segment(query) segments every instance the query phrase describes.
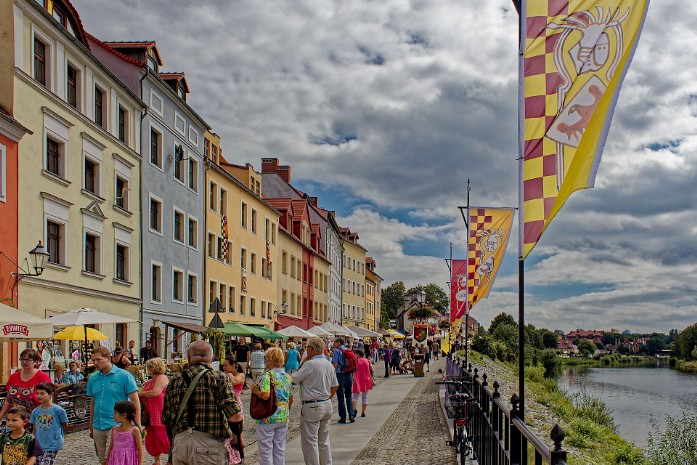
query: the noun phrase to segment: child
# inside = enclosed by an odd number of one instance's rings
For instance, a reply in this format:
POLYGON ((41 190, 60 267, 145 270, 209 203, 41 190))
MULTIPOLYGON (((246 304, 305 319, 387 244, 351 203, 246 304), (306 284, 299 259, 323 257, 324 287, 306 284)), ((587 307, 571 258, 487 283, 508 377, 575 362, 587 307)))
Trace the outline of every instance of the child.
POLYGON ((6 416, 6 426, 9 432, 0 435, 0 451, 2 455, 2 465, 36 465, 37 456, 41 454, 41 448, 33 435, 25 431, 25 425, 29 417, 29 412, 23 407, 15 407, 10 408, 6 416))
POLYGON ((114 419, 119 425, 113 428, 112 435, 107 456, 108 460, 103 463, 106 465, 143 465, 143 445, 140 430, 133 423, 135 419, 135 406, 129 401, 120 401, 115 404, 114 409, 114 419))
POLYGON ((54 385, 48 382, 43 382, 38 384, 35 390, 37 399, 40 405, 34 409, 28 422, 33 425, 35 435, 44 452, 37 460, 37 465, 53 465, 57 452, 64 449, 64 430, 68 424, 67 412, 60 406, 52 403, 52 398, 55 391, 54 385))

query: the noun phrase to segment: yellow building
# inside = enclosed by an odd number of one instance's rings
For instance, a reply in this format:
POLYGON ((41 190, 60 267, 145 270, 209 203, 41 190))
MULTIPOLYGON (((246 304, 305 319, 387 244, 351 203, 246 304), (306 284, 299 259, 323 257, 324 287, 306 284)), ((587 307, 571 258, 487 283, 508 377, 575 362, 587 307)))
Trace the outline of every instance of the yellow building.
POLYGON ((315 256, 314 261, 314 287, 313 291, 314 295, 313 304, 313 320, 317 326, 329 320, 329 293, 328 289, 329 283, 329 271, 331 263, 327 260, 319 256, 315 256))
MULTIPOLYGON (((140 321, 141 296, 140 281, 140 185, 139 124, 144 105, 133 93, 93 56, 77 13, 69 2, 57 0, 42 2, 31 0, 15 0, 13 7, 14 31, 14 86, 15 116, 34 132, 21 140, 19 148, 19 251, 31 250, 41 240, 50 254, 42 276, 25 278, 20 281, 21 309, 40 317, 46 317, 85 306, 140 321)), ((107 325, 101 328, 112 340, 127 344, 130 338, 139 340, 139 322, 128 325, 107 325)), ((4 44, 5 51, 10 51, 11 44, 4 44)))
POLYGON ((364 322, 366 328, 375 331, 379 330, 381 301, 380 296, 381 284, 383 280, 380 276, 375 273, 376 263, 372 257, 366 257, 365 276, 365 310, 364 322))
POLYGON ((354 325, 366 328, 365 315, 365 276, 366 250, 358 242, 359 237, 357 233, 351 231, 347 228, 342 228, 340 237, 344 252, 343 254, 342 305, 342 323, 345 325, 354 325))
POLYGON ((303 318, 302 305, 303 294, 302 267, 303 246, 301 242, 283 227, 279 227, 279 267, 278 292, 280 304, 285 311, 283 320, 289 322, 277 325, 276 329, 291 325, 300 326, 303 318), (285 301, 286 305, 282 306, 285 301))
POLYGON ((206 192, 207 198, 206 221, 206 251, 205 324, 209 323, 214 316, 208 310, 215 298, 219 299, 226 312, 218 314, 223 322, 230 321, 261 325, 272 329, 274 312, 278 307, 277 296, 278 289, 276 259, 278 252, 278 212, 268 203, 233 175, 239 167, 230 164, 220 155, 219 140, 205 134, 212 155, 218 146, 218 163, 206 163, 206 192))

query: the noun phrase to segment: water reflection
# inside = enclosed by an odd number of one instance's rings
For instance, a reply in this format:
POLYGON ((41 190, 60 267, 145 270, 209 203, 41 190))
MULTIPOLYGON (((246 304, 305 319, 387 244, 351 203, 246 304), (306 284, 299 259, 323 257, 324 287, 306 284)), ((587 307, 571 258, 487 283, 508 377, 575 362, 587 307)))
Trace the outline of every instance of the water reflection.
POLYGON ((563 369, 558 379, 559 386, 570 393, 578 393, 583 385, 587 394, 600 398, 611 409, 620 434, 640 447, 645 447, 651 427, 650 421, 652 417, 656 419, 661 428, 665 427, 666 414, 676 418, 682 411, 697 412, 697 375, 681 373, 665 367, 650 366, 634 367, 611 367, 603 368, 569 367, 563 369))

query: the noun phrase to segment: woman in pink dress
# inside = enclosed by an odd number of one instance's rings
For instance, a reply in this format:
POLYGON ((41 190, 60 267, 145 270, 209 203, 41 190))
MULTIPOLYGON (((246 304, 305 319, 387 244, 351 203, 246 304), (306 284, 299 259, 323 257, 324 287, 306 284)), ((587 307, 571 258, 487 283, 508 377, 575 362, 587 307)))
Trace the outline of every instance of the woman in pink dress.
POLYGON ((154 457, 154 465, 160 465, 160 454, 168 454, 170 447, 170 443, 165 426, 162 422, 162 413, 166 388, 169 382, 168 377, 164 374, 166 370, 166 366, 164 362, 160 357, 147 360, 146 365, 147 371, 151 378, 143 386, 141 394, 141 402, 150 416, 150 424, 146 428, 145 446, 148 453, 154 457))
POLYGON ((10 375, 6 388, 7 394, 7 400, 3 405, 0 411, 0 421, 4 418, 8 410, 12 407, 23 406, 30 413, 38 406, 38 402, 36 398, 35 389, 38 384, 42 382, 47 382, 51 383, 50 377, 45 373, 37 368, 38 365, 41 361, 41 357, 36 350, 30 348, 22 351, 20 355, 21 370, 18 370, 10 375))
POLYGON ((357 349, 355 352, 358 358, 357 363, 356 370, 353 377, 353 385, 352 400, 354 412, 357 412, 357 403, 359 396, 362 397, 362 410, 361 417, 366 417, 365 413, 368 405, 368 391, 372 389, 373 385, 373 380, 374 370, 370 361, 365 358, 365 352, 361 349, 357 349))

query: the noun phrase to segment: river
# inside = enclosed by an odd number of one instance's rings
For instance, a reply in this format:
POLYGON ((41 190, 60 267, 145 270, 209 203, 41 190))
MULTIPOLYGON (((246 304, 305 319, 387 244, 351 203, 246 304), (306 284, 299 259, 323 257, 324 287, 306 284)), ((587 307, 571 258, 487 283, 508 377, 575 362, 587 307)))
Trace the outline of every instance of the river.
POLYGON ((697 412, 697 375, 682 373, 666 367, 648 366, 621 367, 565 367, 558 378, 558 386, 570 393, 577 393, 584 387, 587 394, 600 398, 611 409, 621 436, 633 442, 639 447, 645 447, 651 427, 651 417, 655 418, 662 430, 665 426, 666 416, 678 417, 684 409, 693 413, 697 412))

